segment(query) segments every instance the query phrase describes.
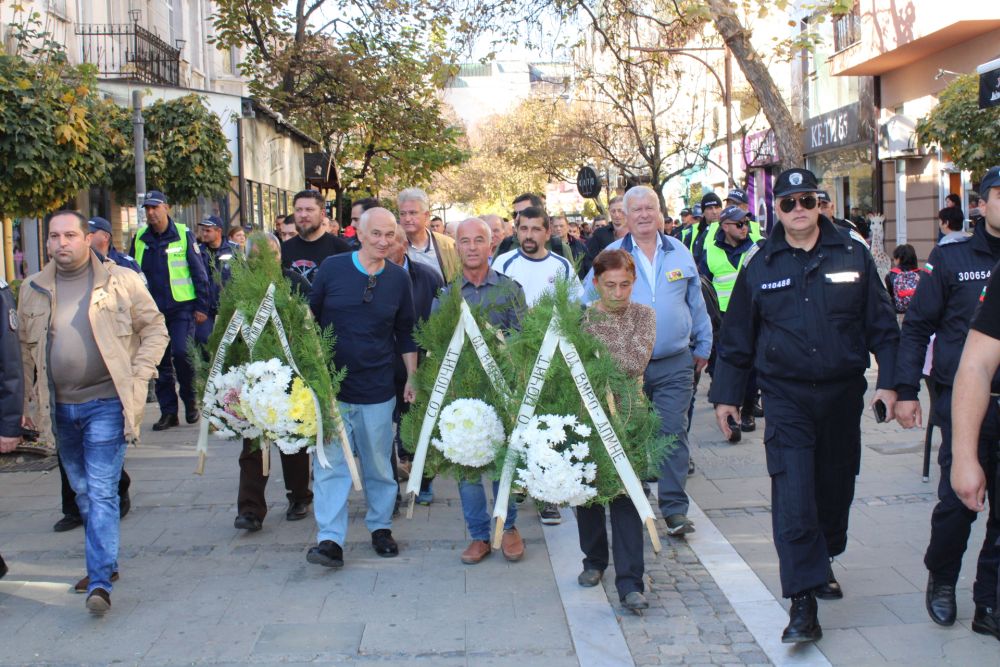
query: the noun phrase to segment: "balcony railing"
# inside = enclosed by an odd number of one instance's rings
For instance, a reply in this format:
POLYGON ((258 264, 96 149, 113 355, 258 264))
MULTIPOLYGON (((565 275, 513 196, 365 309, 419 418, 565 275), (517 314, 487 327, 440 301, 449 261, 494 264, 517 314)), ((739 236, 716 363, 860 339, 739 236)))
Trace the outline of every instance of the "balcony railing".
POLYGON ((860 30, 861 24, 858 5, 856 2, 852 9, 849 13, 834 17, 833 25, 834 39, 834 51, 838 52, 854 44, 860 40, 860 30))
POLYGON ((77 24, 75 32, 81 39, 83 62, 97 66, 100 77, 128 80, 151 84, 179 86, 180 80, 180 50, 173 47, 157 36, 137 24, 77 24))

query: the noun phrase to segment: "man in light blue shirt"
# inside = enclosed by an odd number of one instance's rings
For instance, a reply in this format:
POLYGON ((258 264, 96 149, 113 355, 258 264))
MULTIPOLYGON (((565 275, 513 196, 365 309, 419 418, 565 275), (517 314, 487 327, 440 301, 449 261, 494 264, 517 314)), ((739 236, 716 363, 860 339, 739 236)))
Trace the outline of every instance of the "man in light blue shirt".
MULTIPOLYGON (((689 459, 688 438, 688 412, 692 397, 694 372, 705 367, 712 348, 712 328, 703 297, 697 267, 689 250, 678 240, 659 232, 664 218, 656 194, 650 187, 637 186, 625 193, 624 200, 629 234, 607 246, 607 250, 620 248, 632 254, 638 269, 631 300, 653 307, 657 314, 657 330, 652 358, 644 376, 644 389, 660 416, 662 433, 677 440, 675 448, 662 464, 658 486, 658 502, 670 535, 683 535, 695 530, 687 515, 689 503, 685 490, 689 459)), ((591 271, 585 279, 585 301, 590 302, 598 298, 591 271)))

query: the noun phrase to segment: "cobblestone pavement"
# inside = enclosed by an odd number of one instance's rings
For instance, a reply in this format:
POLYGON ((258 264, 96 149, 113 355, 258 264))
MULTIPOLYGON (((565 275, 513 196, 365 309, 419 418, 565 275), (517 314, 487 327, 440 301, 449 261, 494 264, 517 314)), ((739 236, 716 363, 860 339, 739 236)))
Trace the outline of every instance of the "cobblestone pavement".
MULTIPOLYGON (((985 521, 982 517, 974 524, 958 585, 958 622, 951 628, 938 627, 928 617, 923 601, 927 575, 922 561, 929 534, 929 521, 939 477, 935 454, 940 432, 935 430, 930 482, 921 481, 924 430, 905 431, 894 423, 877 424, 867 409, 862 419, 862 464, 852 511, 847 551, 833 563, 835 572, 845 591, 844 600, 820 603, 820 620, 825 636, 816 646, 834 665, 1000 665, 1000 642, 971 632, 970 624, 974 609, 971 596, 976 556, 983 541, 985 521)), ((707 382, 698 394, 691 440, 698 471, 688 482, 690 495, 777 599, 781 599, 777 561, 771 536, 770 483, 766 471, 762 441, 763 421, 736 446, 724 442, 714 423, 714 415, 705 398, 707 382)), ((874 371, 869 373, 869 386, 874 387, 874 371)), ((925 395, 923 413, 929 414, 925 395)))

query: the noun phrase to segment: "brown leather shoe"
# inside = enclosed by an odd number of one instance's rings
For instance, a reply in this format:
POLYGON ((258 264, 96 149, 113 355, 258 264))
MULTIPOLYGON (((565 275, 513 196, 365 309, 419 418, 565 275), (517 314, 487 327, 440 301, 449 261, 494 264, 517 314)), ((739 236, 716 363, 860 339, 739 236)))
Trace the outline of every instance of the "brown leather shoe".
MULTIPOLYGON (((75 584, 74 589, 75 593, 86 593, 90 583, 89 576, 85 576, 75 584)), ((111 578, 112 583, 119 581, 119 572, 113 572, 111 578)))
POLYGON ((506 560, 513 562, 519 561, 523 558, 525 551, 524 543, 516 527, 504 531, 501 543, 501 550, 506 560))
POLYGON ((88 610, 93 614, 98 615, 102 615, 111 609, 111 604, 109 592, 102 588, 95 588, 87 597, 85 605, 88 610))
POLYGON ((476 564, 480 562, 491 553, 491 547, 487 541, 479 540, 473 540, 461 555, 461 561, 466 564, 476 564))

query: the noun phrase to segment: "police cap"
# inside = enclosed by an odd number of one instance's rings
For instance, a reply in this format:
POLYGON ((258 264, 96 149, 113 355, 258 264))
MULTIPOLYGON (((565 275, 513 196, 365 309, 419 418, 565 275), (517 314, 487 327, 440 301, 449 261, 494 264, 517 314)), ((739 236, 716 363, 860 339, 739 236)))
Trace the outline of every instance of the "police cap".
POLYGON ((791 194, 805 192, 819 192, 819 188, 816 177, 811 171, 806 169, 795 168, 784 171, 779 175, 773 190, 775 197, 784 197, 791 194))
POLYGON ((102 231, 112 234, 112 226, 109 221, 101 217, 94 217, 89 220, 88 224, 91 232, 102 231))
POLYGON ((715 206, 722 207, 722 202, 718 195, 713 192, 709 192, 702 197, 701 204, 702 209, 706 208, 710 206, 715 206))
POLYGON ((989 190, 994 187, 1000 187, 1000 166, 993 166, 985 175, 980 186, 980 195, 983 200, 988 200, 989 196, 989 190))

